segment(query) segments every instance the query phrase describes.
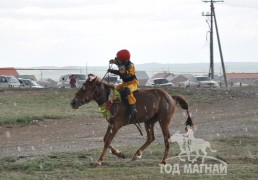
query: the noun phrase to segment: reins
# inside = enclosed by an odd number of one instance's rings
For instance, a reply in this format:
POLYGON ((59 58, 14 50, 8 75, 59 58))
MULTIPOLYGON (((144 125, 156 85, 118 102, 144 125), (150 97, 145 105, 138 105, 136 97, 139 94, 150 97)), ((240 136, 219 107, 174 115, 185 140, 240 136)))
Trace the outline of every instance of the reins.
MULTIPOLYGON (((93 87, 89 87, 89 89, 94 89, 91 94, 92 97, 94 97, 94 94, 97 90, 99 92, 97 88, 96 87, 97 80, 96 80, 93 85, 93 87)), ((100 82, 101 85, 103 81, 107 74, 108 74, 108 85, 109 83, 109 76, 108 71, 107 71, 100 82)), ((93 100, 95 100, 95 101, 101 98, 102 96, 101 94, 100 96, 93 100)), ((112 64, 109 64, 109 69, 113 68, 112 67, 112 64)))
MULTIPOLYGON (((109 83, 109 76, 108 72, 109 74, 108 70, 103 77, 101 81, 101 84, 108 73, 108 85, 109 83)), ((113 64, 109 64, 109 68, 107 69, 111 69, 113 64)))
MULTIPOLYGON (((108 71, 107 71, 100 82, 101 85, 103 81, 107 74, 108 74, 108 85, 109 83, 109 76, 108 71)), ((109 64, 109 69, 111 69, 112 68, 112 64, 109 64)), ((95 99, 95 101, 101 98, 102 96, 101 94, 101 96, 95 99)), ((96 86, 96 81, 94 85, 96 86)), ((91 95, 93 95, 95 91, 93 91, 93 94, 91 95)), ((103 104, 102 103, 102 105, 103 105, 103 104)))

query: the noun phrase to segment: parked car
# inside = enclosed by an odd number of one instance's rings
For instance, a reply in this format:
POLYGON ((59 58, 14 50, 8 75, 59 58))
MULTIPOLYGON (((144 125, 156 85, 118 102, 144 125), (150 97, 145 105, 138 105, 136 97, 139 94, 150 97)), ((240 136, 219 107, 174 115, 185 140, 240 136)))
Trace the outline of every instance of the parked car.
POLYGON ((22 88, 42 88, 44 87, 40 85, 36 82, 34 80, 28 79, 19 78, 18 81, 19 79, 20 85, 22 88))
POLYGON ((210 78, 211 77, 203 76, 193 76, 183 83, 180 83, 180 87, 202 87, 215 88, 219 87, 219 84, 215 81, 210 78))
POLYGON ((152 78, 154 79, 149 79, 146 84, 146 86, 151 87, 158 86, 165 87, 163 86, 171 87, 175 85, 167 80, 168 79, 162 78, 152 78))
POLYGON ((86 80, 86 75, 84 74, 68 74, 60 76, 59 81, 57 83, 57 87, 60 88, 70 88, 70 77, 73 75, 75 75, 76 79, 76 87, 79 88, 81 87, 86 80))
POLYGON ((20 83, 16 77, 14 76, 10 76, 0 75, 0 87, 3 88, 20 87, 20 83))

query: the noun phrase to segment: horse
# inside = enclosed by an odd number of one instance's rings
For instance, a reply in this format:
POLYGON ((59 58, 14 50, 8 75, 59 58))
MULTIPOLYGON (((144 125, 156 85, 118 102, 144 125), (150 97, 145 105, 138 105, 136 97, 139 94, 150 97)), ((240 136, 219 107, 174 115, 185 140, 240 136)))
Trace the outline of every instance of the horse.
MULTIPOLYGON (((131 160, 136 160, 137 158, 141 158, 141 156, 146 147, 147 147, 155 140, 154 131, 154 126, 156 122, 159 122, 164 138, 165 150, 161 164, 166 164, 170 145, 168 140, 170 139, 169 125, 174 113, 177 106, 178 106, 187 111, 188 116, 185 125, 193 126, 193 122, 189 114, 187 101, 183 97, 179 95, 174 95, 172 96, 162 89, 158 88, 150 88, 148 89, 143 89, 135 91, 134 95, 137 101, 136 107, 137 111, 137 119, 138 123, 144 123, 145 128, 147 135, 147 139, 143 146, 136 151, 131 160)), ((119 103, 115 103, 111 106, 110 110, 111 116, 107 120, 109 124, 105 135, 103 139, 104 143, 104 147, 101 154, 99 158, 95 163, 95 166, 101 165, 104 160, 106 153, 107 149, 109 148, 113 154, 119 157, 124 159, 126 158, 124 154, 113 147, 111 144, 112 139, 114 138, 120 128, 127 125, 136 123, 136 120, 131 118, 128 103, 122 101, 119 103)), ((71 105, 73 109, 77 109, 81 106, 91 101, 95 101, 98 105, 100 107, 106 103, 111 90, 113 90, 115 86, 94 75, 95 74, 89 74, 87 79, 81 88, 79 88, 74 97, 71 101, 71 105)))

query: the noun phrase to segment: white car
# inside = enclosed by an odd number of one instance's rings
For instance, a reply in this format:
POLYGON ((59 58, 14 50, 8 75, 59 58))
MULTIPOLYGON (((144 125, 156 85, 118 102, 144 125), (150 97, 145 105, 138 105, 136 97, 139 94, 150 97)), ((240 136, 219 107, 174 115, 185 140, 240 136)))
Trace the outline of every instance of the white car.
POLYGON ((38 84, 33 80, 29 79, 24 79, 20 78, 18 79, 22 88, 42 88, 44 87, 38 84))
POLYGON ((19 87, 20 87, 20 83, 16 77, 14 76, 12 76, 0 75, 0 87, 3 88, 9 88, 16 87, 14 88, 19 87))
POLYGON ((180 83, 180 87, 202 87, 211 88, 215 88, 219 87, 219 84, 215 81, 210 78, 211 77, 203 76, 195 76, 188 79, 188 80, 183 83, 180 83))
POLYGON ((164 87, 164 86, 168 87, 172 87, 175 85, 167 80, 168 79, 162 78, 152 78, 154 79, 149 79, 146 84, 146 86, 151 87, 157 86, 164 87))

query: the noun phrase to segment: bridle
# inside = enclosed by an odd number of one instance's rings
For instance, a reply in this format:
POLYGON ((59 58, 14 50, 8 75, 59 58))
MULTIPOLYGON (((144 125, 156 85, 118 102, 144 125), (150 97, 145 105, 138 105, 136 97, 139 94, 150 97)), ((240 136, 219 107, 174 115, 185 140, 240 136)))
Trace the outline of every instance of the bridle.
MULTIPOLYGON (((99 93, 100 91, 97 87, 97 85, 98 79, 96 79, 94 83, 91 85, 86 85, 86 83, 84 83, 82 89, 83 87, 83 91, 85 91, 87 89, 92 89, 90 90, 94 89, 90 94, 89 98, 90 97, 92 97, 92 100, 96 101, 103 97, 103 94, 99 93), (100 94, 100 96, 96 98, 94 98, 94 94, 97 93, 95 94, 100 94)), ((107 74, 108 74, 108 84, 109 82, 109 76, 108 71, 107 71, 101 80, 100 83, 102 86, 102 83, 107 74)), ((82 100, 79 101, 83 104, 85 104, 85 99, 83 96, 82 100)), ((109 64, 109 69, 111 69, 112 68, 112 64, 109 64)), ((77 98, 76 99, 78 102, 77 98)), ((103 105, 105 102, 102 104, 103 105)), ((97 78, 99 77, 95 77, 97 78)))
MULTIPOLYGON (((97 85, 99 81, 97 78, 94 83, 92 85, 88 85, 84 84, 83 87, 82 86, 84 93, 86 89, 90 90, 91 91, 88 97, 89 97, 93 98, 91 99, 97 102, 101 97, 102 99, 103 95, 104 94, 100 93, 100 91, 97 85), (96 95, 97 95, 99 94, 99 95, 97 98, 96 95)), ((81 101, 84 105, 85 103, 85 98, 83 97, 81 101)), ((101 87, 102 85, 102 81, 104 80, 100 81, 101 87)), ((104 101, 103 105, 105 103, 104 101)), ((90 98, 86 98, 88 99, 90 98)))

